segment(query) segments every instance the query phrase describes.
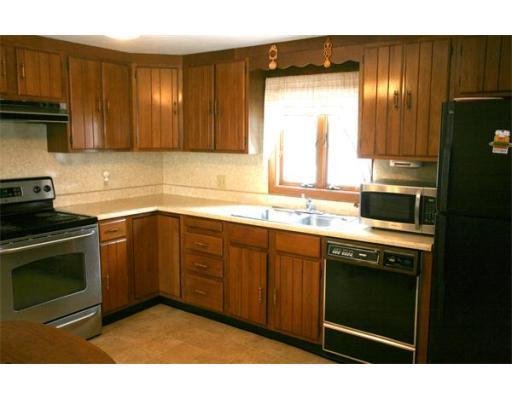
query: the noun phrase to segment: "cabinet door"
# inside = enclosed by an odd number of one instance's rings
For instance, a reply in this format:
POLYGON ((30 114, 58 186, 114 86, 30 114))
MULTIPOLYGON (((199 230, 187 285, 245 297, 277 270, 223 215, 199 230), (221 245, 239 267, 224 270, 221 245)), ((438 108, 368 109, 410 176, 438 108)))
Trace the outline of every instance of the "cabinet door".
POLYGON ((71 124, 72 149, 98 149, 103 147, 103 123, 101 81, 101 67, 99 62, 69 57, 69 78, 70 100, 71 124))
POLYGON ((437 157, 441 122, 441 106, 448 98, 450 40, 438 40, 436 41, 425 41, 407 44, 405 48, 404 65, 404 96, 402 105, 403 113, 400 146, 400 155, 405 156, 437 157))
POLYGON ((133 255, 135 287, 135 299, 144 298, 156 293, 159 287, 158 278, 158 264, 159 260, 158 247, 158 218, 155 214, 149 216, 137 217, 132 219, 133 239, 133 255))
POLYGON ((244 60, 232 62, 215 64, 215 151, 242 152, 246 150, 247 136, 246 122, 247 118, 246 91, 246 64, 244 60))
POLYGON ((16 69, 16 60, 15 51, 13 47, 9 46, 0 46, 0 93, 11 94, 17 94, 16 69))
POLYGON ((105 149, 129 149, 131 144, 131 134, 130 91, 129 70, 127 66, 123 65, 108 63, 102 63, 102 71, 104 123, 105 135, 105 149))
POLYGON ((361 111, 361 126, 359 134, 359 155, 363 157, 399 155, 402 99, 402 45, 394 45, 365 49, 363 69, 361 111))
POLYGON ((61 100, 63 97, 63 85, 62 62, 60 54, 47 52, 24 49, 16 49, 17 56, 18 80, 18 91, 19 95, 23 95, 50 99, 61 100))
POLYGON ((178 72, 176 68, 152 68, 140 67, 136 69, 136 82, 137 86, 136 91, 137 129, 137 145, 139 149, 174 149, 179 147, 178 124, 178 72))
POLYGON ((497 94, 503 93, 508 94, 512 93, 511 76, 511 40, 510 36, 472 36, 474 37, 460 37, 457 52, 458 61, 456 89, 456 95, 464 95, 497 94))
POLYGON ((260 251, 232 245, 229 248, 229 256, 227 274, 228 285, 227 289, 228 305, 228 312, 233 315, 251 322, 264 325, 266 322, 266 304, 267 256, 266 251, 260 251))
POLYGON ((161 215, 157 215, 158 231, 158 275, 159 291, 166 294, 176 297, 180 297, 180 237, 179 218, 161 215))
POLYGON ((312 260, 299 257, 287 256, 278 254, 273 257, 273 263, 271 267, 271 274, 269 300, 271 304, 271 324, 275 329, 315 342, 319 342, 320 314, 320 292, 321 270, 321 261, 312 260))
POLYGON ((130 297, 129 293, 129 270, 127 252, 127 238, 111 242, 101 243, 100 247, 101 263, 102 270, 101 274, 102 278, 102 308, 104 314, 114 310, 121 308, 128 305, 130 297))
POLYGON ((213 112, 214 104, 214 69, 213 65, 203 66, 189 67, 184 70, 184 138, 184 146, 186 150, 214 150, 214 128, 213 124, 214 120, 213 112))

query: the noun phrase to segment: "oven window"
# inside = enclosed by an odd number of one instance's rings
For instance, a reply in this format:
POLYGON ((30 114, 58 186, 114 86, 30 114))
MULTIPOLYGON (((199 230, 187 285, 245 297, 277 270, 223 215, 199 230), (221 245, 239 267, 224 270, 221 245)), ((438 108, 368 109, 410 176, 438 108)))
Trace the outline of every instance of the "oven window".
POLYGON ((365 192, 361 194, 363 198, 361 202, 362 206, 361 212, 363 217, 387 221, 406 223, 414 223, 415 200, 415 196, 410 195, 374 192, 365 192))
POLYGON ((20 310, 43 303, 84 290, 86 286, 85 262, 83 253, 70 253, 46 258, 29 263, 16 268, 12 272, 13 296, 13 304, 16 311, 20 310))

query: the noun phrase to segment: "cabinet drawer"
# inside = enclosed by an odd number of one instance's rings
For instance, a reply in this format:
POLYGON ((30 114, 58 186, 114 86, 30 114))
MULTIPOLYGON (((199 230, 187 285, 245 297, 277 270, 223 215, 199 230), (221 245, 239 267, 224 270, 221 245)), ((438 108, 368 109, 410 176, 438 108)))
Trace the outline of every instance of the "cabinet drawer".
POLYGON ((191 217, 184 217, 184 225, 188 228, 203 230, 214 232, 222 232, 223 228, 221 221, 217 221, 199 218, 191 217))
POLYGON ((268 248, 268 230, 264 228, 255 227, 229 223, 227 226, 228 237, 230 242, 252 246, 261 248, 265 249, 268 248))
POLYGON ((100 238, 102 242, 122 237, 126 237, 127 233, 127 224, 126 219, 117 220, 105 222, 101 222, 99 226, 100 238))
POLYGON ((223 261, 204 256, 191 254, 185 254, 184 260, 185 268, 189 271, 201 273, 216 277, 223 278, 223 268, 224 266, 223 261))
POLYGON ((317 258, 320 258, 321 252, 321 242, 319 237, 304 234, 284 232, 275 232, 275 249, 282 252, 300 255, 317 258))
POLYGON ((185 276, 185 301, 200 306, 217 311, 223 312, 223 284, 217 280, 199 277, 187 274, 185 276))
POLYGON ((217 237, 194 233, 186 232, 184 236, 184 242, 186 250, 191 250, 213 255, 222 256, 223 252, 223 241, 221 238, 217 237))

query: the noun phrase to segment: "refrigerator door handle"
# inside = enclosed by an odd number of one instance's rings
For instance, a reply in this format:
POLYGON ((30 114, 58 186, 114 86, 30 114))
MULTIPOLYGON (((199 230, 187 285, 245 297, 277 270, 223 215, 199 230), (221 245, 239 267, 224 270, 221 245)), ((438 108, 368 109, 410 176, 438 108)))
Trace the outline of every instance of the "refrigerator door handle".
POLYGON ((419 190, 416 192, 415 199, 415 210, 414 217, 415 225, 415 229, 419 230, 420 228, 420 216, 421 198, 422 192, 423 191, 419 190))
POLYGON ((448 190, 450 178, 451 159, 454 123, 454 111, 453 109, 455 106, 454 102, 443 103, 443 116, 441 130, 441 139, 439 156, 438 175, 437 180, 438 184, 437 191, 437 209, 441 212, 446 212, 448 207, 448 190))

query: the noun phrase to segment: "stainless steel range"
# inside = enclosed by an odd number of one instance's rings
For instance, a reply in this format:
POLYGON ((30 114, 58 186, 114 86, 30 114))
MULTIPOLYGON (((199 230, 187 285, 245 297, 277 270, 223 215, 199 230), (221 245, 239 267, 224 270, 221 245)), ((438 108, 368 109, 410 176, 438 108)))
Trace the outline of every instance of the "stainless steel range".
POLYGON ((27 320, 39 322, 65 329, 85 338, 89 338, 101 334, 101 282, 97 218, 55 211, 52 204, 55 197, 53 182, 50 177, 0 180, 0 320, 27 320))

